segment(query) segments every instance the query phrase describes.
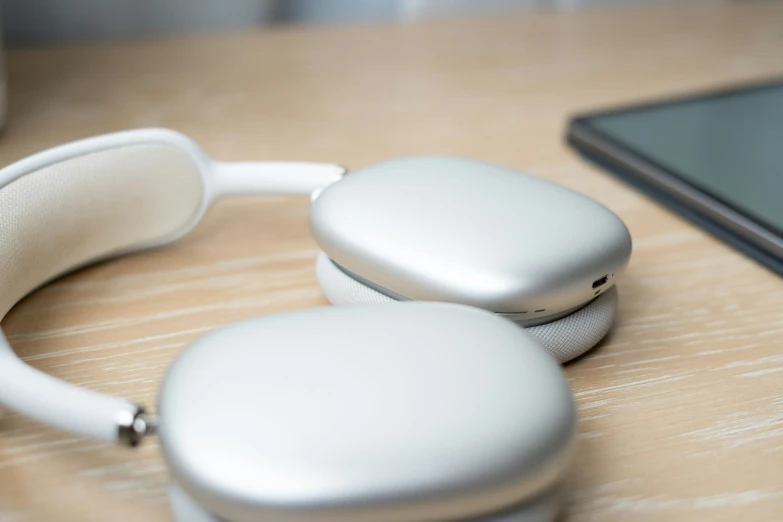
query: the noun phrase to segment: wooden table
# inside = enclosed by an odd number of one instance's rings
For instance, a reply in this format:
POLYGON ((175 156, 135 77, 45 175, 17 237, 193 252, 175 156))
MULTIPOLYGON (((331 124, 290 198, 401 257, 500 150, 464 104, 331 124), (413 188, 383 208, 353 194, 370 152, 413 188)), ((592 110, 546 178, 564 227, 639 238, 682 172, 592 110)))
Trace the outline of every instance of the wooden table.
MULTIPOLYGON (((783 74, 783 3, 752 3, 595 11, 576 14, 535 14, 407 25, 275 29, 239 34, 10 52, 8 58, 11 92, 10 127, 0 141, 1 164, 53 145, 93 134, 140 126, 169 126, 191 135, 214 157, 227 160, 278 159, 332 161, 355 167, 395 156, 422 153, 460 154, 507 164, 572 187, 605 203, 625 220, 635 240, 631 265, 620 285, 622 307, 615 327, 602 346, 565 368, 577 398, 581 420, 578 450, 569 480, 569 521, 645 520, 783 520, 783 280, 579 159, 562 141, 566 117, 575 111, 783 74)), ((326 304, 314 276, 315 245, 308 235, 306 199, 250 198, 221 202, 194 233, 174 246, 82 270, 36 292, 10 312, 3 324, 19 354, 31 364, 64 379, 154 406, 156 389, 169 362, 185 344, 214 327, 255 315, 326 304)), ((0 521, 170 520, 166 504, 166 472, 155 441, 136 452, 80 440, 8 413, 0 421, 0 521)))

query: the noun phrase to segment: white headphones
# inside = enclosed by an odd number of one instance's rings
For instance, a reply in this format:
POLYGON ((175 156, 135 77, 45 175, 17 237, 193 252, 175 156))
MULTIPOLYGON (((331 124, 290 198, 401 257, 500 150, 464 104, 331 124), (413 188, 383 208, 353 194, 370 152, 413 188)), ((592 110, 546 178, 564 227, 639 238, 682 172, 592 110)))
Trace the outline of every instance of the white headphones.
POLYGON ((159 420, 128 401, 68 384, 30 367, 17 358, 0 330, 0 403, 44 423, 84 436, 134 445, 156 431, 172 474, 171 503, 178 521, 404 521, 455 520, 497 522, 550 520, 557 514, 559 485, 574 437, 575 415, 570 390, 557 363, 584 353, 607 333, 617 308, 614 284, 630 258, 631 238, 619 218, 598 203, 557 185, 496 165, 452 157, 403 158, 367 167, 343 178, 344 168, 332 164, 282 162, 226 163, 212 161, 187 137, 165 129, 143 129, 95 137, 47 150, 0 170, 0 318, 27 293, 52 279, 91 262, 172 242, 192 229, 217 197, 245 193, 312 195, 311 229, 322 250, 317 266, 318 279, 331 303, 353 305, 292 312, 251 319, 216 330, 192 344, 174 361, 160 389, 159 420))

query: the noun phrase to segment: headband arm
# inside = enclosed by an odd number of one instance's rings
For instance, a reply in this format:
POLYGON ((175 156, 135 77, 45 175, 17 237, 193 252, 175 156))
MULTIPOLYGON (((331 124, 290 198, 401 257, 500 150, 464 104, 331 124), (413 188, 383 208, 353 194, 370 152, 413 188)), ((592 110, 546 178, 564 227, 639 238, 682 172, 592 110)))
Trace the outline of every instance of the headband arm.
POLYGON ((214 186, 215 197, 245 194, 266 194, 270 195, 281 194, 309 195, 341 179, 347 170, 339 165, 327 163, 271 161, 262 162, 212 162, 212 179, 214 186))
POLYGON ((0 403, 45 424, 73 433, 109 442, 118 442, 130 445, 138 444, 145 428, 145 418, 142 410, 126 400, 83 388, 55 378, 26 364, 17 356, 0 329, 0 383, 0 403))
MULTIPOLYGON (((143 129, 90 138, 42 152, 0 170, 0 206, 7 220, 0 219, 0 245, 12 262, 0 265, 0 320, 13 303, 44 281, 99 259, 166 243, 179 237, 196 224, 211 201, 222 196, 245 194, 292 194, 311 195, 342 178, 346 170, 338 164, 272 161, 264 162, 218 162, 206 157, 191 140, 175 132, 157 129, 143 129), (70 259, 40 264, 38 277, 29 281, 17 274, 41 259, 46 243, 64 242, 63 234, 71 229, 69 239, 82 241, 70 259), (112 205, 98 205, 99 216, 91 216, 91 205, 73 205, 73 199, 62 195, 82 193, 97 195, 91 202, 113 201, 112 205), (122 218, 130 209, 128 201, 137 207, 156 209, 146 220, 122 218), (125 226, 121 233, 110 234, 101 229, 112 225, 125 226), (155 161, 165 161, 166 171, 157 173, 155 161), (171 202, 179 195, 186 202, 178 206, 171 202), (198 179, 199 194, 195 194, 193 179, 198 179), (33 222, 31 234, 22 224, 33 222), (48 198, 42 203, 38 199, 42 193, 48 198), (55 240, 51 230, 61 231, 55 240), (57 227, 47 224, 56 219, 57 227), (90 243, 93 232, 98 239, 90 243), (105 182, 112 175, 112 183, 105 182)), ((77 434, 100 440, 135 446, 144 436, 156 432, 156 420, 131 402, 59 380, 27 364, 17 356, 0 328, 0 404, 43 423, 77 434)))

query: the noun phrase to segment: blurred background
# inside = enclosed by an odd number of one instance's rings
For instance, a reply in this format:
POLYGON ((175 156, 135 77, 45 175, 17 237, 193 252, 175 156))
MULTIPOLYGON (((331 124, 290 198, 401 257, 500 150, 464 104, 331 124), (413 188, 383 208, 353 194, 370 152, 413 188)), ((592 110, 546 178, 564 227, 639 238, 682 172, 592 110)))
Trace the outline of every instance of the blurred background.
MULTIPOLYGON (((572 10, 598 6, 679 3, 684 0, 370 0, 168 0, 2 0, 6 46, 10 47, 58 43, 75 43, 94 40, 130 38, 201 31, 222 31, 282 23, 345 23, 387 21, 411 21, 429 18, 521 10, 572 10)), ((731 0, 695 0, 702 3, 727 1, 731 0)))

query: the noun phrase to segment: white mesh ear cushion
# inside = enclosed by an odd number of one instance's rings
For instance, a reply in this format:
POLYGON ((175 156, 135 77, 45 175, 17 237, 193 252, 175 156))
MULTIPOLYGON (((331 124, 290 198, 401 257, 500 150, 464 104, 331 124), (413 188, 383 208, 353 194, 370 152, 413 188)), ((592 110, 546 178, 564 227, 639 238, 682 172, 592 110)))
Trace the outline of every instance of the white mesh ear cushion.
POLYGON ((586 306, 566 316, 551 322, 526 328, 559 362, 564 363, 581 355, 596 345, 609 331, 616 315, 618 300, 616 287, 612 286, 606 292, 595 299, 586 306))
MULTIPOLYGON (((612 287, 586 306, 569 315, 545 324, 525 328, 527 331, 539 340, 544 347, 561 363, 568 361, 584 353, 595 345, 608 333, 617 310, 617 289, 612 287)), ((396 300, 354 279, 338 268, 322 251, 317 260, 317 279, 328 300, 334 305, 371 303, 370 304, 395 302, 396 300)))
POLYGON ((199 170, 188 153, 170 145, 147 144, 121 147, 88 154, 59 162, 24 175, 0 188, 0 318, 23 296, 50 279, 96 259, 156 243, 188 226, 199 209, 203 195, 203 184, 199 170))

